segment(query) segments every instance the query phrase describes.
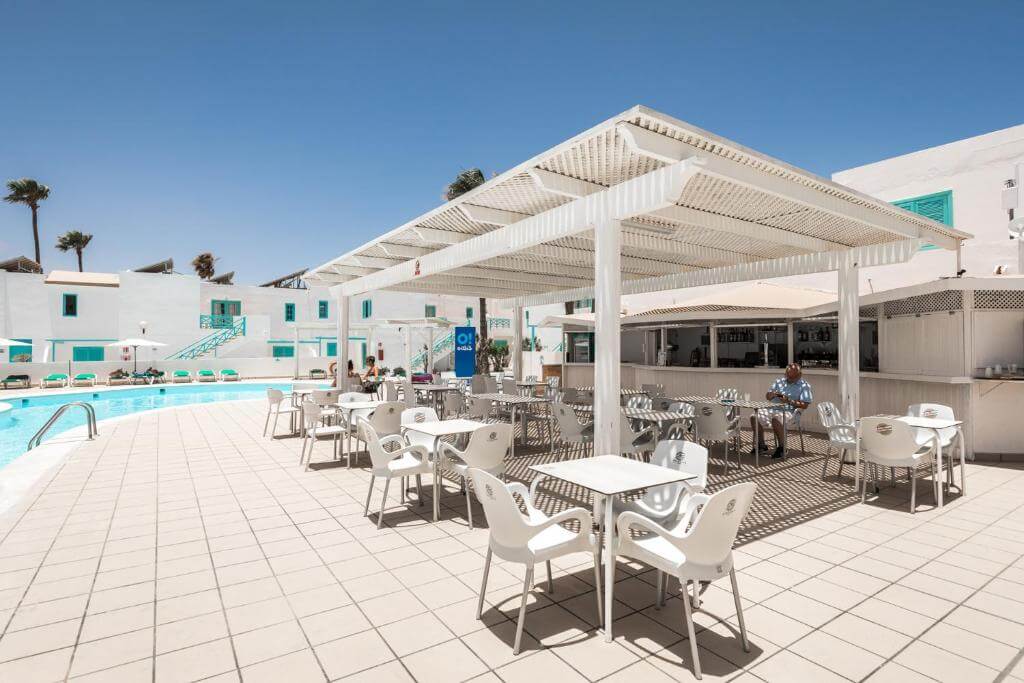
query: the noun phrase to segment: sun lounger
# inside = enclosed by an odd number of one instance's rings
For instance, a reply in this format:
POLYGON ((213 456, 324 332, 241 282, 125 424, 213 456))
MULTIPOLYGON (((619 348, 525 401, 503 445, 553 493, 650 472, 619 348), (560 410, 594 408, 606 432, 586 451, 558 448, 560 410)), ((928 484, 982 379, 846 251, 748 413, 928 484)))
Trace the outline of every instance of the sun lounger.
POLYGON ((167 377, 165 371, 156 371, 155 373, 151 372, 149 373, 153 384, 161 383, 167 383, 167 377))
POLYGON ((3 389, 27 388, 31 386, 31 379, 29 375, 8 375, 2 382, 3 389))
POLYGON ((326 371, 322 369, 311 369, 309 373, 310 379, 325 379, 327 375, 326 371))
POLYGON ((192 376, 190 371, 182 370, 176 370, 172 372, 171 383, 192 383, 192 376))
POLYGON ((153 376, 146 372, 132 372, 130 378, 131 382, 134 386, 134 384, 153 384, 153 376))
POLYGON ((224 369, 220 371, 220 379, 223 381, 237 381, 240 379, 240 375, 235 370, 231 369, 224 369))
POLYGON ((72 386, 95 386, 96 382, 96 375, 92 373, 78 373, 72 380, 72 386))
POLYGON ((108 376, 108 385, 111 386, 123 385, 131 383, 132 379, 129 375, 123 375, 119 376, 108 376))
POLYGON ((216 376, 212 370, 206 369, 202 369, 197 372, 197 377, 198 381, 203 382, 213 382, 217 380, 216 376))
POLYGON ((40 388, 63 387, 68 386, 68 375, 61 373, 53 373, 42 379, 40 383, 40 388))

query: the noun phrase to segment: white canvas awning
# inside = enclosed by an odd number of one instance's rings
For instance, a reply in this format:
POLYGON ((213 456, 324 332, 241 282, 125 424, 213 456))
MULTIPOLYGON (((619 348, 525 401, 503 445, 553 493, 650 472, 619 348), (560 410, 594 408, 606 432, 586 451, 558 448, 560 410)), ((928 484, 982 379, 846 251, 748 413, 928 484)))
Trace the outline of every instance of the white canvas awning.
POLYGON ((855 416, 858 390, 856 322, 857 268, 907 261, 925 244, 953 250, 970 235, 799 169, 661 113, 637 106, 499 175, 474 190, 306 273, 310 283, 339 286, 341 299, 380 289, 500 298, 521 313, 522 306, 595 298, 596 449, 605 453, 617 448, 621 295, 829 271, 839 271, 840 336, 847 338, 840 384, 849 415, 855 416))

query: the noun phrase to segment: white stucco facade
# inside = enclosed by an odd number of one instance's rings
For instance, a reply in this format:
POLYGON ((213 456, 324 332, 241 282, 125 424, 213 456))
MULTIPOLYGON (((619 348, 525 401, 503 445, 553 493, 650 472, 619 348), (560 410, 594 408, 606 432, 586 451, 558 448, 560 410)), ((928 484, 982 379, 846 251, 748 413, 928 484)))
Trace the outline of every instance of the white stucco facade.
MULTIPOLYGON (((327 287, 300 289, 214 284, 190 275, 139 273, 125 270, 116 274, 117 287, 49 282, 46 275, 0 272, 0 336, 24 341, 34 362, 62 363, 97 354, 105 361, 128 361, 132 356, 120 348, 106 346, 117 339, 144 336, 167 345, 159 348, 139 348, 138 359, 141 364, 167 359, 193 343, 217 331, 201 324, 202 318, 225 310, 218 302, 231 302, 231 311, 245 318, 246 333, 210 351, 205 358, 268 358, 277 355, 291 357, 297 330, 299 341, 297 355, 304 359, 323 358, 323 366, 330 362, 336 340, 338 301, 327 287), (65 296, 74 297, 74 315, 65 314, 65 296)), ((424 317, 429 314, 461 324, 479 319, 478 301, 472 298, 387 292, 380 292, 351 301, 349 353, 360 368, 365 355, 384 355, 384 365, 399 366, 405 357, 405 330, 383 323, 387 319, 424 317)), ((428 334, 422 330, 413 331, 413 355, 427 342, 428 334)), ((0 346, 0 363, 10 372, 17 371, 9 366, 9 348, 0 346)), ((499 317, 504 313, 496 309, 489 312, 499 317)), ((435 341, 445 333, 435 332, 435 341)))

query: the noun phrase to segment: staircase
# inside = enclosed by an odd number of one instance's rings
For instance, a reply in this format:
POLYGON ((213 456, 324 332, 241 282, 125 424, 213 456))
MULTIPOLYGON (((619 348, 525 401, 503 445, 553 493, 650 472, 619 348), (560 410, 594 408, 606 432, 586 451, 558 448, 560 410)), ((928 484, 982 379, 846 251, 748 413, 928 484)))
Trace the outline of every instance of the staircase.
MULTIPOLYGON (((433 357, 435 364, 446 359, 449 354, 453 352, 455 332, 451 330, 444 336, 434 342, 433 349, 433 357)), ((507 318, 488 318, 488 329, 507 329, 512 327, 511 319, 507 318)), ((412 357, 411 362, 412 369, 422 367, 426 359, 426 352, 421 351, 412 357)), ((472 320, 467 320, 466 326, 472 326, 472 320)))
POLYGON ((200 317, 200 327, 204 329, 214 329, 215 331, 203 337, 166 358, 168 360, 190 360, 203 357, 239 337, 244 337, 246 333, 246 318, 242 316, 235 316, 205 315, 200 317))

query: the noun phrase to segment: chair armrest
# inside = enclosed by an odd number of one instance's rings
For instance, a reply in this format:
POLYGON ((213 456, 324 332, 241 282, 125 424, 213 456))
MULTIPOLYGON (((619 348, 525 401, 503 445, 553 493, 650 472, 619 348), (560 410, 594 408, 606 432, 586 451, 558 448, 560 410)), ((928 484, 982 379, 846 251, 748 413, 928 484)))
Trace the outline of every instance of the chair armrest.
POLYGON ((463 460, 463 452, 455 448, 451 444, 444 442, 439 442, 437 453, 439 457, 454 457, 460 460, 463 460))
POLYGON ((678 540, 679 537, 661 525, 637 513, 628 511, 620 514, 616 521, 616 526, 620 538, 624 538, 628 535, 630 527, 638 527, 662 537, 669 539, 678 540))
POLYGON ((518 494, 527 504, 531 504, 532 495, 530 490, 523 484, 519 482, 506 483, 506 487, 513 495, 518 494))
POLYGON ((529 497, 528 502, 532 505, 532 501, 536 499, 537 492, 540 482, 547 478, 548 475, 538 474, 531 483, 529 490, 529 497))
POLYGON ((391 443, 396 443, 401 447, 407 446, 405 440, 399 435, 393 434, 378 438, 382 447, 391 443))
POLYGON ((684 507, 682 515, 679 517, 686 522, 682 528, 685 529, 692 519, 699 507, 707 504, 711 497, 703 493, 695 493, 681 502, 684 507))
POLYGON ((655 426, 651 425, 638 432, 634 435, 633 442, 639 441, 643 436, 650 434, 653 438, 655 426))
POLYGON ((593 519, 591 513, 583 508, 578 507, 565 510, 552 516, 541 522, 534 524, 529 524, 535 535, 539 533, 545 529, 560 523, 574 519, 579 521, 581 525, 581 532, 589 533, 593 527, 593 519))

